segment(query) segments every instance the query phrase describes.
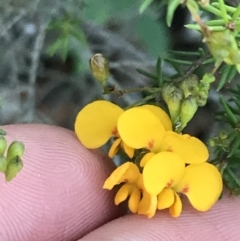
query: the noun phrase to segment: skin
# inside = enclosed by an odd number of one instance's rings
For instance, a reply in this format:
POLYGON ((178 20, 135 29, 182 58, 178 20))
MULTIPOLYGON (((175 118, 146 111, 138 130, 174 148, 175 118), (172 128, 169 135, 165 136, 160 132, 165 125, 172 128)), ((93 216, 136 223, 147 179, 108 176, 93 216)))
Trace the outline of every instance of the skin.
POLYGON ((236 241, 240 240, 240 199, 232 197, 226 194, 209 212, 201 213, 195 210, 184 200, 184 209, 182 215, 176 219, 171 217, 167 211, 158 212, 154 218, 150 219, 144 216, 130 214, 126 214, 126 210, 123 206, 117 207, 113 205, 114 191, 108 191, 101 188, 104 181, 115 167, 109 158, 99 151, 90 151, 81 146, 74 133, 59 127, 33 124, 25 125, 14 125, 4 126, 9 141, 18 139, 24 142, 26 149, 24 156, 24 169, 12 182, 6 183, 2 174, 0 174, 0 241, 7 241, 84 241, 88 240, 107 241, 133 240, 144 241, 166 240, 177 241, 192 240, 196 241, 215 240, 219 241, 226 240, 236 241))

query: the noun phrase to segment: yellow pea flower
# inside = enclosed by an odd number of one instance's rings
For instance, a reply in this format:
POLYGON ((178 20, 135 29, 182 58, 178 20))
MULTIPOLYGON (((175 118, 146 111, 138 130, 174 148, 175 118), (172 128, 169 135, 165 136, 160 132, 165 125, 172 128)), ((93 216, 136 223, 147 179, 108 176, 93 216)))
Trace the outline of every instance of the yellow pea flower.
POLYGON ((157 196, 149 195, 144 188, 142 179, 142 175, 136 165, 130 162, 128 162, 118 167, 109 177, 108 177, 103 186, 104 190, 105 189, 111 190, 114 186, 119 184, 124 183, 117 193, 114 201, 116 205, 124 201, 129 197, 128 206, 131 212, 136 213, 147 215, 150 219, 155 214, 157 207, 157 196))
POLYGON ((177 217, 181 214, 182 208, 181 200, 177 193, 182 193, 186 195, 194 208, 200 211, 208 211, 217 201, 222 191, 223 187, 221 175, 217 168, 215 166, 205 162, 196 164, 191 164, 186 167, 183 159, 177 154, 173 152, 165 152, 163 151, 153 156, 145 165, 143 171, 143 181, 146 191, 151 195, 158 195, 158 209, 162 209, 169 208, 170 213, 173 217, 177 217))
MULTIPOLYGON (((148 151, 157 152, 160 148, 160 147, 164 134, 166 130, 158 115, 153 111, 148 107, 135 107, 128 110, 121 114, 118 120, 117 127, 118 130, 123 142, 135 149, 139 149, 144 148, 150 150, 148 151)), ((171 124, 170 120, 169 121, 171 124)))
POLYGON ((186 164, 194 164, 206 162, 209 156, 209 153, 207 148, 205 144, 197 138, 189 135, 187 134, 182 135, 172 131, 167 131, 164 136, 160 147, 160 151, 167 151, 177 153, 183 160, 186 164))
POLYGON ((132 158, 134 154, 134 149, 130 147, 124 143, 122 143, 118 133, 117 126, 117 121, 119 117, 124 111, 123 109, 116 105, 108 101, 104 100, 99 100, 91 103, 85 106, 77 115, 74 128, 75 128, 75 132, 77 136, 81 142, 85 147, 95 149, 93 148, 98 148, 105 144, 111 137, 117 137, 109 151, 109 156, 113 157, 117 152, 121 145, 130 158, 132 158))

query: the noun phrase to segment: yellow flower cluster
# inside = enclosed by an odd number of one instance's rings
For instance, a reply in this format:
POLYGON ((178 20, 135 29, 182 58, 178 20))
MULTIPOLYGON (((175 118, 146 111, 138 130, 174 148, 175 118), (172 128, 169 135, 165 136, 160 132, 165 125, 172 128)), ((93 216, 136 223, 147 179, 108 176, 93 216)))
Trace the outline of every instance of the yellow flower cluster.
POLYGON ((118 191, 115 198, 115 204, 117 205, 128 198, 128 205, 131 212, 146 215, 150 218, 154 216, 157 210, 168 209, 170 213, 173 217, 177 217, 181 214, 182 208, 182 203, 179 194, 185 194, 194 208, 200 211, 206 211, 210 209, 218 199, 223 189, 221 174, 215 166, 206 162, 209 156, 208 150, 204 144, 198 139, 186 134, 182 135, 177 133, 172 130, 172 124, 168 116, 161 108, 151 105, 145 105, 129 109, 125 111, 118 106, 110 102, 104 100, 100 100, 91 103, 84 107, 79 113, 76 119, 75 126, 75 131, 82 144, 88 148, 97 148, 105 144, 112 136, 115 140, 109 152, 109 156, 113 157, 117 153, 120 148, 132 159, 120 166, 108 177, 102 188, 111 190, 116 185, 123 184, 118 191), (144 150, 145 155, 142 158, 139 165, 132 162, 135 150, 144 150))

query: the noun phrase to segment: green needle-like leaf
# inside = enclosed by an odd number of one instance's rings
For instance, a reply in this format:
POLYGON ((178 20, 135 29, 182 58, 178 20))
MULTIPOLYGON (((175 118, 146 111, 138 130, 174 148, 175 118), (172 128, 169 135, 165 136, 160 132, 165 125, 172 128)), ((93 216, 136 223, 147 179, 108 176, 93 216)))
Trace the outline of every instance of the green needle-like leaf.
POLYGON ((219 0, 219 6, 221 13, 223 19, 225 23, 228 23, 228 18, 229 20, 227 13, 226 6, 224 2, 224 0, 219 0))
POLYGON ((231 146, 230 152, 228 154, 227 158, 229 158, 234 155, 236 151, 240 148, 240 136, 239 136, 233 140, 233 144, 231 146))
POLYGON ((233 14, 232 21, 235 21, 240 15, 240 3, 236 9, 233 14))
POLYGON ((179 6, 180 2, 179 0, 169 0, 167 11, 167 26, 170 27, 173 19, 174 13, 178 6, 179 6))
POLYGON ((235 66, 227 65, 225 64, 221 69, 221 77, 219 81, 218 88, 217 86, 217 91, 219 91, 226 83, 227 81, 228 83, 228 76, 231 71, 232 68, 234 67, 236 70, 235 66))
POLYGON ((142 14, 150 5, 153 1, 154 0, 145 0, 140 7, 139 12, 142 14))
POLYGON ((231 124, 235 129, 235 127, 238 123, 238 120, 234 114, 228 106, 226 102, 221 95, 220 99, 220 103, 221 103, 223 107, 226 112, 226 113, 228 120, 229 124, 231 124))
POLYGON ((151 79, 158 81, 158 77, 144 70, 137 68, 136 71, 141 74, 151 79))
POLYGON ((159 87, 160 86, 163 84, 162 71, 162 60, 160 57, 157 59, 156 70, 159 83, 159 87))

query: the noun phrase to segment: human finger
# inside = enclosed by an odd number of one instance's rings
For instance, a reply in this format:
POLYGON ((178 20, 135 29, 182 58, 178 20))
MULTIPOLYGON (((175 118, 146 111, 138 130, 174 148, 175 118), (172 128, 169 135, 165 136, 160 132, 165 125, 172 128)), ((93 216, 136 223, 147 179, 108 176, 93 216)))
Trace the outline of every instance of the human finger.
POLYGON ((25 153, 23 157, 24 168, 13 181, 6 183, 3 175, 0 175, 0 240, 7 241, 34 241, 75 240, 80 237, 109 221, 121 215, 122 209, 114 206, 112 202, 114 193, 105 191, 102 188, 104 181, 113 170, 114 166, 110 159, 97 150, 91 151, 84 148, 77 139, 73 132, 59 127, 45 125, 30 124, 16 125, 3 126, 7 133, 7 139, 10 141, 17 139, 23 141, 25 145, 25 153))

